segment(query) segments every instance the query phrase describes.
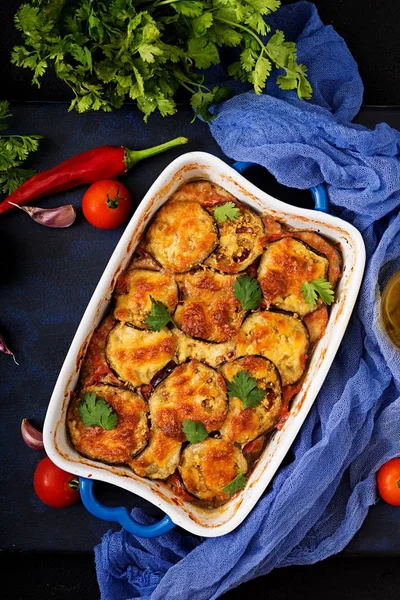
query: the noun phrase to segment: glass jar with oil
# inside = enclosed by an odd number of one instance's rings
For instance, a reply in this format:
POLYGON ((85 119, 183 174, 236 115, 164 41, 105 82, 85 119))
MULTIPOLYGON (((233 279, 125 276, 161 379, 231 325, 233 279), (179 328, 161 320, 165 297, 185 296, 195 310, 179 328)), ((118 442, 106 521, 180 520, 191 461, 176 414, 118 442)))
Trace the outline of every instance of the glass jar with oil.
POLYGON ((400 349, 400 270, 398 270, 391 277, 384 288, 381 299, 381 316, 383 325, 391 341, 400 349))

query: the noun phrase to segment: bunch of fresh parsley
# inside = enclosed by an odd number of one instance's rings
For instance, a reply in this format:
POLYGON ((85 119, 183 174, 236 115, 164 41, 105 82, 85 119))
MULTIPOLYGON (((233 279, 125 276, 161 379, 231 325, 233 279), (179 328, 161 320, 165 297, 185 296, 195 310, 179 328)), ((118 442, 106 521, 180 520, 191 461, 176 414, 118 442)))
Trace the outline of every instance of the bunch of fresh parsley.
POLYGON ((204 85, 204 76, 198 71, 220 63, 220 48, 227 46, 238 48, 238 60, 229 65, 228 72, 232 77, 252 84, 256 93, 261 94, 272 68, 282 70, 276 81, 282 89, 296 89, 300 98, 310 98, 312 90, 306 76, 306 67, 297 63, 295 43, 285 41, 283 32, 278 30, 272 33, 264 18, 279 8, 281 0, 111 0, 34 0, 29 4, 21 5, 15 17, 16 26, 22 33, 25 45, 15 47, 12 54, 12 63, 33 70, 33 83, 40 85, 40 79, 51 66, 56 76, 70 86, 75 95, 70 107, 82 112, 101 109, 107 111, 120 107, 126 98, 136 101, 146 120, 156 108, 164 116, 176 113, 176 94, 179 89, 185 88, 191 95, 190 103, 196 114, 209 119, 208 106, 229 97, 229 90, 215 86, 211 89, 204 85))
MULTIPOLYGON (((17 135, 4 135, 0 134, 0 193, 10 194, 14 191, 26 180, 36 172, 33 170, 20 167, 31 152, 36 151, 42 136, 36 135, 27 136, 17 135)), ((8 101, 0 101, 0 122, 12 116, 9 107, 8 101)), ((7 123, 0 123, 0 131, 4 131, 7 127, 7 123)))

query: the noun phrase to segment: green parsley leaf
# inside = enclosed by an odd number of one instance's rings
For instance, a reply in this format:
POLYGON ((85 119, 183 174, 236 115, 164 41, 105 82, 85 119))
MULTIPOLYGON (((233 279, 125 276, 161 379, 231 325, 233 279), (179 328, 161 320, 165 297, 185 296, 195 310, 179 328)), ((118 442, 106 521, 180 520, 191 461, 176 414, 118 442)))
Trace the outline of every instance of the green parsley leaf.
POLYGON ((316 304, 318 296, 322 299, 325 304, 329 305, 333 303, 334 299, 334 291, 332 290, 331 283, 322 278, 308 282, 304 282, 301 288, 301 292, 304 299, 312 308, 316 304))
POLYGON ((214 210, 214 218, 219 222, 225 222, 228 218, 232 221, 239 217, 240 217, 241 213, 239 208, 237 208, 233 202, 229 201, 216 207, 214 210))
POLYGON ((87 392, 83 394, 82 399, 78 406, 79 413, 82 421, 85 426, 100 426, 106 430, 112 430, 118 423, 118 417, 104 397, 97 396, 95 392, 91 393, 87 392))
POLYGON ((201 421, 194 421, 190 419, 183 421, 182 426, 182 430, 185 434, 187 439, 190 443, 196 443, 204 441, 207 437, 208 433, 201 421))
POLYGON ((280 0, 139 0, 113 0, 109 2, 46 0, 33 0, 20 6, 15 16, 15 24, 22 37, 22 44, 14 47, 11 58, 13 64, 32 71, 32 82, 38 86, 44 74, 53 69, 57 77, 72 89, 74 96, 69 108, 82 112, 97 110, 109 111, 122 105, 127 98, 134 100, 146 119, 155 111, 165 116, 176 112, 176 96, 182 87, 189 93, 196 117, 211 121, 210 106, 223 99, 215 90, 204 85, 204 76, 199 70, 221 63, 220 48, 227 45, 238 50, 233 54, 240 59, 228 66, 228 73, 235 78, 252 84, 257 95, 264 90, 271 70, 277 68, 282 70, 277 83, 284 89, 296 89, 299 98, 309 98, 312 91, 303 65, 297 64, 296 47, 293 42, 286 42, 281 31, 272 31, 270 39, 265 42, 263 36, 271 31, 268 21, 269 14, 279 9, 280 0))
POLYGON ((258 308, 262 297, 262 292, 257 280, 257 279, 244 274, 237 278, 232 287, 234 296, 241 303, 244 310, 253 310, 258 308))
MULTIPOLYGON (((36 172, 31 169, 21 168, 22 163, 27 159, 29 154, 37 150, 41 136, 37 135, 28 136, 14 135, 0 135, 0 193, 10 194, 14 191, 36 172)), ((0 121, 12 116, 9 107, 9 101, 0 101, 0 121)), ((7 123, 0 123, 0 130, 7 129, 7 123)))
POLYGON ((152 304, 151 311, 144 321, 148 327, 154 331, 160 331, 164 327, 170 322, 174 323, 173 322, 172 318, 166 306, 160 301, 155 300, 151 295, 150 297, 152 304))
POLYGON ((237 491, 245 488, 246 483, 246 479, 243 473, 239 473, 233 480, 222 489, 222 491, 227 493, 231 496, 233 496, 237 491))
POLYGON ((266 394, 265 391, 257 387, 257 380, 249 375, 246 371, 243 370, 238 372, 238 374, 233 377, 233 381, 227 383, 228 395, 231 397, 235 397, 241 400, 243 405, 243 409, 257 407, 264 398, 266 394))

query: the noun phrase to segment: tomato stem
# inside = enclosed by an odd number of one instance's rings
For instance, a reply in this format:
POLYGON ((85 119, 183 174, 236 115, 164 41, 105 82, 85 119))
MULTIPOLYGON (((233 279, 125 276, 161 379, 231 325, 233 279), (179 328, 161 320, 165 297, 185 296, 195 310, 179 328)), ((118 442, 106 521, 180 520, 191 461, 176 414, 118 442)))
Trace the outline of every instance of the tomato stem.
POLYGON ((397 487, 400 488, 400 478, 397 482, 397 487))
POLYGON ((118 187, 116 194, 114 198, 110 198, 109 194, 108 193, 106 194, 107 200, 107 205, 110 209, 114 209, 118 208, 119 204, 120 197, 119 194, 120 188, 118 187))
POLYGON ((78 491, 79 489, 79 479, 75 478, 68 482, 68 486, 73 490, 78 491))

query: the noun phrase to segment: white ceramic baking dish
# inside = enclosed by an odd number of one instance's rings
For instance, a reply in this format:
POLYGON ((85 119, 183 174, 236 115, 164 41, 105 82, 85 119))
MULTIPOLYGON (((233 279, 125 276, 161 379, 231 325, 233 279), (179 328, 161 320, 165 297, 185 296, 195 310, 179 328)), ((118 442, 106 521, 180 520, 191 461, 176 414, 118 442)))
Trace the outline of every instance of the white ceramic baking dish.
POLYGON ((243 521, 267 487, 294 440, 310 409, 328 372, 347 326, 361 283, 365 262, 365 249, 361 235, 353 226, 329 214, 288 205, 261 191, 223 161, 208 153, 194 152, 184 154, 172 162, 159 176, 141 202, 116 247, 82 318, 58 378, 49 404, 44 426, 44 443, 47 454, 58 466, 81 477, 82 498, 87 508, 101 518, 117 521, 134 533, 148 537, 161 534, 177 525, 195 534, 210 537, 223 535, 233 530, 243 521), (241 200, 260 212, 267 211, 275 218, 297 229, 310 229, 320 233, 339 245, 343 256, 343 274, 336 293, 336 300, 331 309, 329 323, 325 334, 318 344, 310 362, 301 390, 296 396, 288 419, 281 430, 275 432, 251 474, 245 489, 220 508, 205 510, 177 498, 162 481, 153 481, 136 476, 128 467, 111 466, 85 458, 72 447, 67 435, 66 416, 70 395, 76 385, 82 360, 91 336, 107 309, 117 277, 127 265, 135 248, 152 216, 176 189, 184 183, 195 179, 208 179, 222 186, 241 200), (100 480, 124 488, 160 507, 168 516, 151 529, 135 524, 130 518, 126 509, 102 507, 93 496, 93 480, 100 480))

